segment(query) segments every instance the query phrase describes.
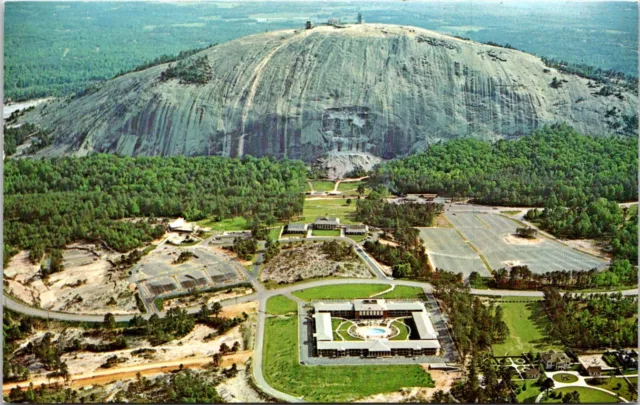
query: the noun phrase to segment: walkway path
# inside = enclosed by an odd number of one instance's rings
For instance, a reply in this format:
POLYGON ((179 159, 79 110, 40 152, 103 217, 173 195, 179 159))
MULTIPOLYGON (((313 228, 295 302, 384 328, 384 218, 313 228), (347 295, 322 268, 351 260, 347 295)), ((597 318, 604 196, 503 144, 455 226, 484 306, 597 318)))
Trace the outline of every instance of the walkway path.
MULTIPOLYGON (((592 378, 590 377, 585 377, 581 375, 575 371, 556 371, 554 372, 546 372, 546 376, 553 379, 553 376, 557 374, 570 374, 578 378, 578 381, 570 383, 564 383, 554 380, 554 390, 557 389, 569 387, 583 387, 605 392, 616 397, 619 395, 614 392, 595 386, 590 385, 586 382, 586 378, 592 378)), ((544 398, 545 392, 541 392, 536 398, 535 402, 538 403, 544 398)), ((630 402, 620 396, 621 401, 626 403, 630 402)))

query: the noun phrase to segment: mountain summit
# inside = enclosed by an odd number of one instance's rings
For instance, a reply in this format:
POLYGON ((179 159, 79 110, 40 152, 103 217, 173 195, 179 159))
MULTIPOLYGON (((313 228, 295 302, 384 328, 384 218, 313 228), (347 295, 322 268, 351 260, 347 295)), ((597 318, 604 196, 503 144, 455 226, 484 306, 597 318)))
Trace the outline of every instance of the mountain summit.
POLYGON ((485 45, 413 27, 369 24, 342 27, 320 26, 310 29, 278 31, 249 36, 207 49, 180 61, 122 75, 85 94, 39 107, 22 118, 48 130, 52 144, 38 151, 35 156, 82 155, 95 151, 128 155, 219 155, 237 157, 245 155, 284 157, 313 161, 320 156, 357 156, 371 162, 418 152, 437 141, 471 136, 490 140, 525 135, 547 123, 566 122, 587 135, 603 135, 629 132, 628 117, 636 114, 638 96, 620 89, 604 89, 604 85, 545 66, 538 57, 511 49, 485 45))

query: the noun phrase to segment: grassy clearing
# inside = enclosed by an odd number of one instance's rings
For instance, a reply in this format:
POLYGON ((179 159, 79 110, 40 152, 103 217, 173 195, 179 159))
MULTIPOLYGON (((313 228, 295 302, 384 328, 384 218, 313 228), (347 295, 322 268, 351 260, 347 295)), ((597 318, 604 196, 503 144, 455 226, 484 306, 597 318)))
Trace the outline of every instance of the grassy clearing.
POLYGON ((207 219, 196 222, 201 227, 206 227, 211 228, 212 231, 224 231, 241 230, 245 230, 249 229, 246 219, 242 217, 234 217, 217 222, 207 219))
POLYGON ((320 236, 335 237, 339 237, 340 235, 340 231, 338 230, 318 230, 314 229, 312 232, 312 236, 320 236))
MULTIPOLYGON (((623 398, 629 401, 634 401, 637 397, 637 385, 630 386, 624 378, 620 377, 611 377, 613 378, 590 379, 586 379, 587 384, 592 385, 592 386, 605 389, 620 395, 623 398), (601 384, 596 384, 596 382, 601 382, 601 384)), ((631 382, 637 381, 636 378, 630 378, 631 382)))
POLYGON ((277 295, 270 298, 267 302, 266 310, 268 314, 277 315, 282 315, 297 312, 297 304, 293 301, 286 297, 282 295, 277 295))
POLYGON ((303 208, 303 217, 298 222, 311 223, 318 217, 323 216, 334 216, 340 218, 341 223, 348 224, 360 223, 353 218, 356 208, 356 203, 354 202, 348 205, 346 203, 346 199, 340 198, 331 198, 327 199, 315 200, 306 199, 303 208))
POLYGON ((500 211, 500 213, 511 216, 519 214, 522 211, 516 210, 502 210, 504 211, 500 211))
POLYGON ((577 381, 578 381, 578 377, 572 374, 566 373, 561 373, 553 375, 553 379, 557 382, 564 383, 573 383, 577 381))
POLYGON ((282 227, 278 226, 280 227, 270 228, 269 230, 269 234, 268 234, 271 240, 272 239, 274 241, 278 239, 281 231, 282 227))
POLYGON ((517 395, 518 403, 535 403, 535 400, 541 391, 539 386, 534 382, 536 381, 512 380, 519 387, 520 391, 517 395))
POLYGON ((393 291, 380 295, 379 298, 391 299, 398 298, 412 298, 425 299, 424 289, 418 287, 400 286, 396 286, 393 291))
POLYGON ((409 330, 405 323, 398 320, 392 322, 392 325, 397 327, 399 329, 400 333, 396 336, 391 339, 392 340, 407 340, 409 335, 409 330))
POLYGON ((344 235, 347 237, 353 240, 358 243, 364 240, 367 236, 368 235, 344 235))
MULTIPOLYGON (((614 396, 605 392, 585 387, 575 387, 567 387, 553 390, 549 393, 554 393, 563 395, 570 392, 577 391, 580 395, 580 403, 616 403, 620 401, 614 396)), ((554 398, 544 395, 540 403, 562 403, 562 398, 554 398)))
POLYGON ((327 192, 331 191, 334 189, 335 183, 331 181, 313 181, 312 183, 314 191, 327 192))
POLYGON ((525 303, 514 302, 498 304, 503 308, 504 314, 504 319, 509 329, 509 335, 503 344, 493 344, 493 353, 496 355, 519 355, 528 351, 539 352, 544 350, 557 349, 562 349, 561 342, 550 335, 552 326, 542 307, 541 303, 536 301, 525 303))
POLYGON ((306 402, 350 402, 359 398, 379 393, 394 392, 403 387, 433 387, 431 376, 418 365, 354 366, 300 366, 298 359, 298 317, 287 318, 270 318, 266 320, 265 335, 265 348, 263 356, 263 370, 267 383, 276 389, 297 396, 302 396, 306 402))
POLYGON ((341 323, 340 328, 336 330, 336 333, 344 340, 349 341, 353 341, 364 340, 351 336, 348 332, 349 328, 353 325, 351 322, 345 322, 341 323))
POLYGON ((383 284, 344 284, 340 285, 335 285, 310 288, 293 292, 292 294, 301 299, 308 301, 322 299, 345 299, 366 298, 374 294, 387 290, 391 286, 383 284))

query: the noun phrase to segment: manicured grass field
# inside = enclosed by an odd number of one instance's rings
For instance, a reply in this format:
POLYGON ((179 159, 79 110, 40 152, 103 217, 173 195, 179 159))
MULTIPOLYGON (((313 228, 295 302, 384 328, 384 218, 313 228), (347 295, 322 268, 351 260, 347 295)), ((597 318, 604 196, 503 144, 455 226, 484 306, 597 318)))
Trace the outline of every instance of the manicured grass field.
POLYGON ((335 183, 331 181, 313 181, 312 184, 315 191, 322 191, 326 192, 331 191, 334 189, 335 183))
POLYGON ((391 291, 380 296, 380 298, 390 299, 407 298, 412 298, 425 299, 424 289, 418 287, 400 286, 396 286, 393 291, 391 291))
POLYGON ((332 216, 340 218, 340 223, 347 224, 359 223, 352 217, 356 209, 356 202, 354 201, 349 205, 346 204, 346 199, 340 198, 330 198, 317 200, 306 199, 304 202, 303 211, 303 217, 297 222, 312 223, 317 217, 326 216, 332 216))
POLYGON ((365 235, 347 235, 345 236, 355 241, 356 242, 360 242, 366 238, 367 237, 366 233, 365 235))
POLYGON ((337 331, 338 335, 342 337, 342 338, 347 341, 351 341, 364 340, 351 336, 348 332, 349 328, 353 325, 351 322, 345 322, 341 320, 339 320, 341 324, 339 329, 337 329, 337 331))
POLYGON ((566 373, 561 373, 553 375, 553 380, 563 383, 572 383, 578 381, 578 377, 572 374, 566 373))
MULTIPOLYGON (((595 387, 602 388, 613 392, 620 395, 623 398, 629 401, 635 401, 637 398, 637 384, 631 387, 624 378, 620 377, 613 377, 609 378, 602 378, 598 381, 603 383, 601 384, 594 384, 598 379, 586 379, 587 384, 591 385, 595 387), (620 384, 620 388, 618 388, 618 384, 620 384)), ((629 377, 630 381, 634 382, 637 381, 636 377, 629 377)))
POLYGON ((338 230, 315 230, 315 228, 312 232, 312 236, 327 236, 336 237, 340 236, 340 231, 338 230))
POLYGON ((520 393, 517 394, 517 398, 519 403, 535 403, 535 400, 541 391, 539 387, 534 380, 530 380, 526 381, 522 380, 512 380, 520 389, 520 393), (527 389, 523 390, 522 389, 525 384, 527 389))
POLYGON ((518 355, 531 350, 535 352, 553 349, 562 349, 561 343, 558 339, 551 337, 550 333, 552 325, 544 311, 540 302, 536 301, 522 303, 516 302, 498 304, 503 308, 504 314, 504 319, 509 329, 509 335, 503 344, 493 344, 493 351, 495 355, 518 355))
MULTIPOLYGON (((579 387, 567 387, 554 390, 550 392, 560 393, 563 395, 566 393, 576 391, 580 394, 580 403, 615 403, 619 402, 616 397, 605 392, 585 387, 579 387)), ((562 398, 552 398, 546 395, 542 397, 541 403, 558 403, 562 402, 562 398)))
POLYGON ((357 399, 379 393, 393 392, 403 387, 433 387, 433 380, 419 365, 353 366, 301 366, 299 362, 297 317, 267 318, 265 328, 265 349, 263 355, 263 370, 266 381, 274 388, 295 396, 302 396, 306 402, 350 402, 357 399))
POLYGON ((234 217, 217 222, 207 219, 196 222, 199 226, 211 228, 212 231, 222 231, 241 230, 245 230, 250 229, 245 218, 241 217, 234 217))
POLYGON ((396 336, 391 339, 392 340, 404 340, 408 339, 409 334, 409 330, 407 326, 402 322, 398 320, 392 322, 392 325, 397 327, 399 329, 400 333, 396 336))
POLYGON ((266 310, 268 314, 275 315, 283 315, 289 313, 293 313, 297 312, 297 304, 293 301, 282 295, 277 295, 270 298, 267 302, 266 310))
POLYGON ((295 291, 291 294, 306 301, 321 299, 346 299, 365 298, 388 289, 390 285, 378 284, 343 284, 341 285, 335 285, 309 288, 307 289, 295 291))

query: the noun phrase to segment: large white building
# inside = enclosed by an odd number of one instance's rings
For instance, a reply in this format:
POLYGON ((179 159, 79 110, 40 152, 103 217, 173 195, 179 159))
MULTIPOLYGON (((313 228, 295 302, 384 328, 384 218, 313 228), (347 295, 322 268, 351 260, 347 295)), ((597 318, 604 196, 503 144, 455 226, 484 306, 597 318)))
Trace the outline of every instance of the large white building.
POLYGON ((438 340, 438 334, 433 326, 423 302, 414 301, 392 301, 381 299, 360 299, 351 301, 327 302, 314 302, 314 336, 317 356, 324 357, 359 356, 369 357, 438 355, 441 346, 438 340), (359 340, 334 340, 331 317, 337 317, 358 320, 385 319, 389 318, 404 317, 409 319, 419 339, 407 340, 391 340, 382 338, 359 340))

